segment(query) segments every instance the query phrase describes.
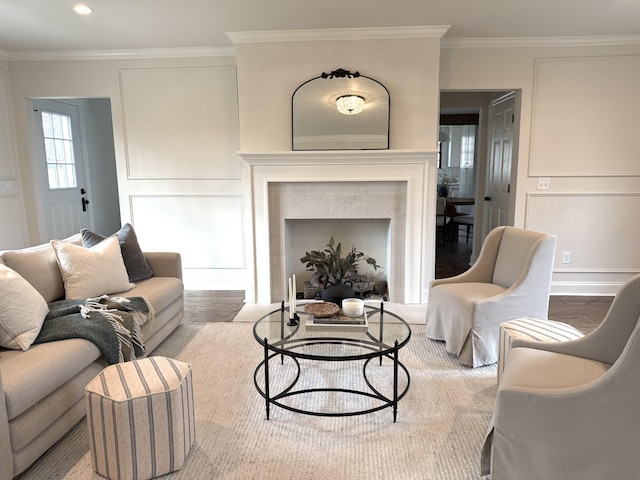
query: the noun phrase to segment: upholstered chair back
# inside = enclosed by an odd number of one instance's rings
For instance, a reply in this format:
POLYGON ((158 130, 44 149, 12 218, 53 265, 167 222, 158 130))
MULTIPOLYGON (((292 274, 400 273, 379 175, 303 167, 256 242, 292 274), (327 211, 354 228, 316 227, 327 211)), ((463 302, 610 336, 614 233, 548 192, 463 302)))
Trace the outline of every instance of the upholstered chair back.
MULTIPOLYGON (((552 256, 555 249, 555 240, 549 236, 533 231, 518 229, 509 227, 505 227, 502 236, 496 258, 493 274, 492 283, 508 288, 515 284, 518 279, 529 270, 529 265, 538 248, 542 248, 545 240, 550 243, 553 243, 552 256)), ((546 265, 551 266, 552 258, 550 262, 546 262, 546 265)))

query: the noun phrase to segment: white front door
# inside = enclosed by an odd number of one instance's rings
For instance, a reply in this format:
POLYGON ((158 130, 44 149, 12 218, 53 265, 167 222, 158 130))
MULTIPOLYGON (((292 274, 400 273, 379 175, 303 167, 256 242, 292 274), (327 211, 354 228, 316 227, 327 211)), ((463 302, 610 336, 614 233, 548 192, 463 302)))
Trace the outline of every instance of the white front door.
POLYGON ((35 169, 36 187, 39 191, 43 210, 41 215, 40 224, 47 231, 41 233, 42 241, 65 238, 79 232, 81 228, 92 228, 92 214, 89 205, 89 196, 85 174, 85 162, 82 145, 78 106, 61 101, 43 100, 33 100, 36 147, 35 169))
POLYGON ((513 145, 514 141, 515 107, 515 92, 511 92, 491 102, 489 112, 489 119, 491 136, 490 141, 491 148, 487 171, 484 203, 485 207, 484 218, 483 238, 495 227, 510 224, 510 205, 513 145))

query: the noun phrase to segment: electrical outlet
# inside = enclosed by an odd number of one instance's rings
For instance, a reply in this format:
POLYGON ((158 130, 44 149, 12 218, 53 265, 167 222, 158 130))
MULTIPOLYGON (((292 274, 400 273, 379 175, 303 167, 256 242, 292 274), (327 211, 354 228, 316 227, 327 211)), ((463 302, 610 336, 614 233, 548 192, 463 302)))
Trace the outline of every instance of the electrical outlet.
POLYGON ((16 182, 12 180, 3 180, 1 181, 0 182, 0 194, 15 194, 16 192, 16 182))
POLYGON ((550 189, 550 178, 548 177, 539 177, 538 180, 538 187, 537 185, 538 190, 543 190, 550 189))
POLYGON ((571 252, 566 251, 562 253, 562 263, 565 264, 570 264, 571 262, 571 252))

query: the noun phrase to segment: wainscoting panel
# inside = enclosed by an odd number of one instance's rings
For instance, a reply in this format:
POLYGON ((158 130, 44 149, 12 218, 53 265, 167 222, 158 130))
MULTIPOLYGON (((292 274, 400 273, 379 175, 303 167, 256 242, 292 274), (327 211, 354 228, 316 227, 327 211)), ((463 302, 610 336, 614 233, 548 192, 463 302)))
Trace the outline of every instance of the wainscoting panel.
POLYGON ((122 95, 128 179, 240 178, 240 159, 236 155, 239 145, 236 67, 220 67, 148 69, 120 70, 120 86, 122 95))
POLYGON ((23 210, 18 190, 19 186, 16 176, 16 158, 13 146, 10 117, 8 105, 8 81, 6 77, 8 73, 0 67, 0 223, 3 227, 0 231, 0 250, 7 249, 22 248, 25 244, 23 210))
MULTIPOLYGON (((15 164, 14 153, 11 140, 11 133, 8 127, 11 125, 8 104, 8 83, 6 77, 6 73, 4 69, 0 68, 0 179, 4 179, 8 178, 15 181, 15 164)), ((3 188, 0 193, 5 193, 3 188)))
POLYGON ((205 195, 138 195, 130 197, 132 222, 143 250, 154 251, 176 251, 181 253, 183 268, 188 269, 245 269, 245 260, 242 197, 231 195, 227 196, 205 195))
POLYGON ((640 209, 640 193, 559 193, 545 194, 531 193, 527 195, 526 228, 554 234, 558 236, 554 270, 558 274, 569 281, 572 275, 576 280, 588 277, 591 284, 596 278, 605 279, 618 276, 624 279, 634 273, 640 272, 640 249, 638 249, 638 232, 637 220, 640 209), (563 252, 570 252, 570 263, 562 263, 563 252))
POLYGON ((640 164, 637 160, 637 143, 631 140, 637 137, 637 127, 640 123, 640 96, 637 91, 640 80, 640 55, 623 56, 556 58, 537 59, 535 65, 532 130, 529 174, 535 176, 565 175, 569 176, 640 175, 640 164), (616 92, 610 96, 605 92, 616 92))

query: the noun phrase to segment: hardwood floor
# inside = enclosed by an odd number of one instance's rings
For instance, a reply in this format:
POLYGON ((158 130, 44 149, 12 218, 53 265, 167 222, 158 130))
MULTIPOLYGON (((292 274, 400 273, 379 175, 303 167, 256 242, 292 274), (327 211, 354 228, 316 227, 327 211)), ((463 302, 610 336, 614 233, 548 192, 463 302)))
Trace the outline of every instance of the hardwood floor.
POLYGON ((560 321, 570 324, 584 333, 588 333, 595 329, 603 320, 613 300, 614 296, 555 296, 551 295, 549 305, 549 319, 560 321))
MULTIPOLYGON (((244 304, 244 291, 233 290, 215 291, 199 291, 187 290, 185 294, 185 321, 194 322, 231 322, 244 304)), ((584 332, 588 333, 598 326, 605 316, 613 300, 613 296, 551 296, 549 304, 549 318, 567 323, 584 332)), ((471 243, 466 243, 461 237, 461 241, 445 246, 438 246, 436 253, 435 278, 444 278, 460 274, 468 269, 472 250, 471 243)))
POLYGON ((185 312, 184 321, 193 322, 231 322, 244 304, 244 291, 231 290, 201 291, 187 290, 184 295, 185 301, 185 312))
MULTIPOLYGON (((244 304, 244 291, 185 291, 185 316, 184 321, 191 322, 231 322, 244 304)), ((550 296, 549 318, 570 324, 585 333, 592 331, 602 320, 606 314, 613 299, 609 296, 598 297, 572 296, 550 296)))

